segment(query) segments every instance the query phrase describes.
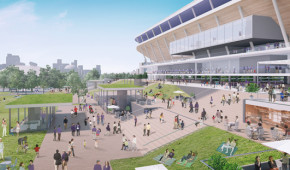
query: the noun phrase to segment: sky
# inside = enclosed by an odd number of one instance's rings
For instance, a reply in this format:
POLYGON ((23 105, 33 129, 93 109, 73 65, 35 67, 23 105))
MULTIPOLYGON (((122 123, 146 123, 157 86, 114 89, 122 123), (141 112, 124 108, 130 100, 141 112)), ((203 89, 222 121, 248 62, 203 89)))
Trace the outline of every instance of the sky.
POLYGON ((30 61, 35 62, 40 66, 51 65, 58 59, 62 59, 64 63, 70 63, 74 60, 78 60, 78 64, 84 66, 84 69, 92 69, 97 65, 101 65, 103 73, 107 73, 130 72, 138 68, 140 62, 144 61, 143 55, 136 50, 137 44, 134 39, 143 32, 179 9, 191 2, 193 0, 44 0, 23 0, 19 1, 9 0, 0 0, 0 64, 5 63, 7 53, 20 56, 22 62, 27 65, 30 61))

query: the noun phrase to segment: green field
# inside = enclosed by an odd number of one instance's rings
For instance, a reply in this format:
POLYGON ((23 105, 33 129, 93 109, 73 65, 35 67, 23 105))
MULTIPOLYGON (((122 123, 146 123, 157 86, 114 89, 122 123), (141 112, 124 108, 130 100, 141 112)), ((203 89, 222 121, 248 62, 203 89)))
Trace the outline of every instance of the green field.
MULTIPOLYGON (((177 86, 173 85, 161 84, 162 88, 161 89, 157 89, 158 83, 151 85, 145 88, 144 93, 144 95, 146 91, 148 94, 148 96, 152 96, 157 93, 160 92, 161 92, 162 95, 161 95, 157 97, 161 99, 165 94, 166 98, 165 96, 166 99, 170 97, 174 98, 172 97, 176 96, 180 94, 175 94, 174 91, 183 91, 177 86), (150 89, 154 90, 152 94, 149 94, 150 89)), ((191 97, 186 93, 181 94, 182 96, 187 97, 191 97)))
MULTIPOLYGON (((18 145, 18 138, 15 136, 8 136, 3 138, 4 146, 4 156, 8 156, 12 157, 12 164, 14 164, 16 157, 17 159, 17 167, 19 167, 20 162, 24 162, 26 168, 28 166, 29 162, 29 160, 34 160, 34 159, 36 155, 34 149, 35 145, 38 144, 41 148, 41 144, 43 140, 46 133, 47 132, 43 131, 42 132, 22 133, 20 133, 20 137, 22 137, 27 136, 28 140, 27 141, 29 147, 27 153, 25 153, 22 151, 16 152, 18 145)), ((2 133, 2 128, 1 131, 2 133)))
POLYGON ((41 94, 29 95, 23 96, 20 98, 7 104, 8 105, 14 105, 31 104, 37 104, 54 103, 72 103, 72 94, 56 93, 58 94, 41 94))
POLYGON ((113 84, 134 84, 134 79, 121 79, 119 80, 118 80, 114 82, 111 83, 113 84))
MULTIPOLYGON (((152 159, 160 154, 163 154, 166 148, 170 149, 175 149, 175 156, 174 156, 177 160, 182 158, 182 156, 187 154, 190 150, 195 151, 198 153, 197 159, 194 163, 191 168, 186 168, 175 163, 168 167, 169 170, 182 170, 186 169, 203 170, 208 168, 199 161, 202 160, 207 159, 214 154, 220 154, 226 156, 220 153, 216 150, 221 143, 227 140, 227 138, 232 137, 238 140, 237 143, 238 150, 235 154, 248 153, 258 151, 267 150, 270 149, 260 144, 242 137, 233 134, 219 129, 214 127, 206 127, 182 139, 176 141, 171 144, 164 146, 159 149, 148 154, 142 157, 131 158, 125 159, 116 160, 112 160, 111 163, 113 169, 124 170, 133 170, 137 167, 149 166, 150 165, 158 164, 160 163, 152 159)), ((256 154, 253 155, 243 156, 228 159, 229 162, 235 162, 241 166, 254 163, 256 154)), ((268 156, 272 155, 276 159, 280 158, 280 153, 277 151, 272 151, 270 152, 266 152, 259 154, 261 157, 261 161, 268 161, 268 156)))
POLYGON ((107 88, 143 88, 140 86, 136 86, 133 84, 103 84, 99 85, 100 87, 107 88))

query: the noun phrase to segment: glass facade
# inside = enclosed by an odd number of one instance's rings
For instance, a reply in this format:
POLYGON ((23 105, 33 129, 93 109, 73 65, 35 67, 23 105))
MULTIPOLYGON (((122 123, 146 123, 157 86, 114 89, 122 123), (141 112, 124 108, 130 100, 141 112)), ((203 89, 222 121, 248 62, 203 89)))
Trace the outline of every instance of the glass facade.
POLYGON ((192 50, 208 47, 225 43, 237 41, 247 39, 252 37, 252 17, 250 16, 243 19, 237 20, 233 22, 213 28, 187 37, 170 43, 170 53, 173 54, 179 53, 192 50))

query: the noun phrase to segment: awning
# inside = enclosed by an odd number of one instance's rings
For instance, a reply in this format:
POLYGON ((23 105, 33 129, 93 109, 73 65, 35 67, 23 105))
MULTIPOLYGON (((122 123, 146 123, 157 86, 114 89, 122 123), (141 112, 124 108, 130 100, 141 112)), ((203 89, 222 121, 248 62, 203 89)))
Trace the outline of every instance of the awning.
POLYGON ((262 143, 264 145, 277 150, 282 152, 286 152, 286 153, 290 154, 290 140, 282 140, 280 141, 276 141, 272 142, 262 143))
POLYGON ((140 167, 134 169, 136 170, 167 170, 167 168, 162 164, 156 164, 158 165, 153 165, 144 167, 140 167))

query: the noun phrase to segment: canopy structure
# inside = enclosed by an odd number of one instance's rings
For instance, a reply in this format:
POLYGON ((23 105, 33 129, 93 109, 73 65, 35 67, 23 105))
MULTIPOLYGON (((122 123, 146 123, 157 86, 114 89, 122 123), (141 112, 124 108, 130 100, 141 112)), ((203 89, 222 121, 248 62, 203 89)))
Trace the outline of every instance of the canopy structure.
POLYGON ((181 94, 185 92, 179 91, 174 91, 173 93, 177 94, 181 94))
POLYGON ((135 170, 167 170, 167 168, 162 164, 156 164, 158 165, 154 165, 142 167, 135 168, 135 170))
POLYGON ((109 109, 119 109, 119 106, 114 105, 110 105, 106 107, 109 109))
POLYGON ((262 64, 273 65, 281 65, 285 64, 286 65, 290 65, 290 60, 276 60, 272 61, 259 61, 258 64, 262 64))
POLYGON ((286 152, 286 153, 290 154, 290 140, 283 140, 279 141, 275 141, 273 142, 261 143, 266 146, 277 150, 282 152, 286 152))

